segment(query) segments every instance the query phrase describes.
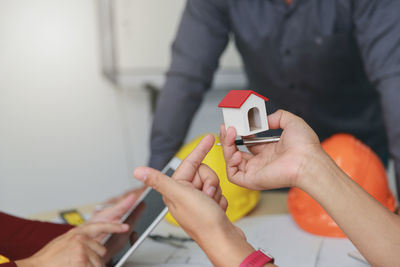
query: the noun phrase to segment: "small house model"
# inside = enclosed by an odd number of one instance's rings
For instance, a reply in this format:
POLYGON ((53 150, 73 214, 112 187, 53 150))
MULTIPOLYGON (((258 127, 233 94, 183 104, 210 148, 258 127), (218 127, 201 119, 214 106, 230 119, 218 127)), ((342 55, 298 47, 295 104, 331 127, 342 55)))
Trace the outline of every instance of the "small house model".
POLYGON ((265 101, 269 99, 251 90, 231 90, 222 100, 217 107, 223 108, 222 109, 226 130, 230 126, 236 128, 237 135, 246 136, 258 133, 269 129, 267 119, 267 114, 265 105, 265 101))

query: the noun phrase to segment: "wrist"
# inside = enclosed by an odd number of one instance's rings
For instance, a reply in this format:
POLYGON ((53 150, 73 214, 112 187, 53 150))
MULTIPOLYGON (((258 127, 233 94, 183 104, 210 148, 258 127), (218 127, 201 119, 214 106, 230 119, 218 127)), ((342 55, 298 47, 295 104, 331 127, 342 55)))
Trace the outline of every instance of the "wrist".
POLYGON ((241 230, 228 221, 228 223, 220 227, 208 235, 203 238, 204 240, 199 242, 200 247, 203 249, 213 264, 213 265, 218 267, 233 266, 239 266, 243 260, 255 250, 246 240, 245 236, 241 230))
POLYGON ((343 174, 341 170, 329 156, 329 155, 324 152, 322 148, 312 153, 307 157, 305 157, 305 163, 302 167, 299 176, 299 182, 296 186, 307 193, 314 198, 318 198, 318 195, 323 193, 331 184, 331 180, 336 178, 343 174))
POLYGON ((244 259, 239 266, 240 267, 257 267, 274 266, 274 257, 269 254, 262 249, 253 252, 244 259))

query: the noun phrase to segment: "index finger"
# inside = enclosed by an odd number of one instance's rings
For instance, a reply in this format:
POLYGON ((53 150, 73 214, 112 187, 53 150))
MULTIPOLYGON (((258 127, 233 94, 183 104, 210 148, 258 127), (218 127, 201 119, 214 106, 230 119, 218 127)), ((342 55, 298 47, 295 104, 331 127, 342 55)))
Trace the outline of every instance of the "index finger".
POLYGON ((120 233, 121 233, 125 232, 129 230, 129 226, 127 224, 113 223, 89 223, 91 224, 84 225, 76 228, 76 232, 82 234, 89 236, 90 238, 94 238, 101 234, 120 233))
POLYGON ((181 163, 172 177, 177 180, 185 180, 191 182, 195 175, 195 174, 199 167, 201 163, 214 144, 214 135, 206 135, 193 150, 181 163))
POLYGON ((108 222, 111 220, 115 220, 115 219, 119 220, 134 204, 138 198, 134 193, 130 193, 130 194, 124 197, 115 204, 102 210, 98 212, 98 214, 102 213, 103 217, 96 221, 102 222, 100 221, 108 222))
POLYGON ((134 176, 139 180, 143 181, 146 185, 151 187, 158 192, 168 199, 173 200, 177 199, 179 201, 183 199, 180 194, 182 193, 181 187, 179 183, 173 179, 170 178, 164 174, 157 170, 153 169, 149 167, 140 167, 135 169, 134 176))

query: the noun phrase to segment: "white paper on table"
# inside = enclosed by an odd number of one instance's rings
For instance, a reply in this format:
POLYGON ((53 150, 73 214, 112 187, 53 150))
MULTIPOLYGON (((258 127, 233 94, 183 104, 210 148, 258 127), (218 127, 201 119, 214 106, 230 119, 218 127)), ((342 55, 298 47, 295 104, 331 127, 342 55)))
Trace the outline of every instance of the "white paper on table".
POLYGON ((366 264, 368 264, 368 263, 364 256, 357 250, 353 251, 352 251, 348 253, 349 256, 356 259, 361 261, 362 262, 366 264))
POLYGON ((245 233, 249 242, 256 248, 262 248, 273 256, 277 265, 281 267, 290 267, 294 266, 299 267, 309 267, 315 266, 319 250, 322 243, 322 238, 308 234, 300 230, 295 224, 289 214, 282 215, 247 217, 239 221, 236 225, 240 227, 245 233))
MULTIPOLYGON (((364 263, 348 256, 349 252, 356 250, 350 241, 346 239, 324 238, 307 233, 298 228, 288 213, 283 215, 268 215, 243 218, 235 224, 243 230, 246 235, 247 239, 256 249, 262 248, 275 257, 277 265, 281 267, 291 266, 302 267, 329 267, 333 266, 356 267, 364 267, 369 266, 364 263)), ((186 242, 182 243, 188 248, 177 248, 167 244, 153 241, 147 238, 124 266, 147 267, 170 267, 174 266, 179 267, 183 266, 200 267, 213 266, 205 254, 195 242, 186 242)), ((188 237, 182 230, 163 221, 152 233, 166 236, 169 234, 182 237, 188 237)))
MULTIPOLYGON (((205 254, 201 249, 194 241, 182 242, 182 244, 187 248, 177 248, 165 243, 157 242, 151 239, 147 238, 130 257, 124 266, 143 266, 150 267, 148 266, 159 267, 180 266, 203 267, 213 266, 205 254)), ((152 234, 167 236, 170 234, 180 237, 188 237, 186 233, 180 228, 171 225, 163 220, 154 230, 152 234)))
POLYGON ((354 245, 346 238, 324 238, 319 255, 316 267, 335 267, 339 266, 344 267, 365 267, 370 266, 369 264, 360 260, 355 259, 355 258, 348 255, 351 252, 358 252, 354 245))

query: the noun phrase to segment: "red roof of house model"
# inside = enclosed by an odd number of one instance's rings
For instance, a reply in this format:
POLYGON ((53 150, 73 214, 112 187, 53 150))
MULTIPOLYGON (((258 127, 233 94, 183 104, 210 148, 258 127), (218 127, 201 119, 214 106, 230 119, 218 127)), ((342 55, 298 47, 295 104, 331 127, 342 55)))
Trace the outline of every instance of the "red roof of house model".
POLYGON ((223 108, 240 108, 252 93, 253 94, 265 100, 266 101, 270 100, 269 99, 251 90, 231 90, 222 100, 218 105, 218 107, 223 108))

